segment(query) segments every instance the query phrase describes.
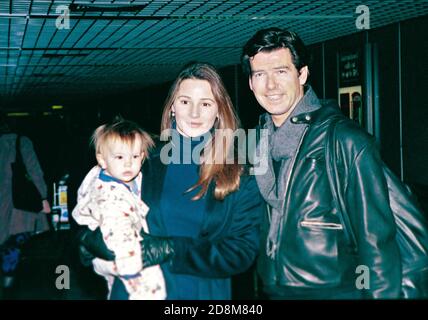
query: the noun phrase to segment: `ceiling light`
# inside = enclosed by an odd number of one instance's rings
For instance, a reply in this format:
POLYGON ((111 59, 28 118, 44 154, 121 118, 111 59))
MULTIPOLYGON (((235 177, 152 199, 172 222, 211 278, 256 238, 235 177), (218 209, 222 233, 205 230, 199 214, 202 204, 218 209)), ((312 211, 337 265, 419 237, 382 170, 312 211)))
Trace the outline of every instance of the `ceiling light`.
POLYGON ((148 4, 140 5, 130 5, 132 6, 124 5, 113 5, 115 6, 108 5, 110 6, 104 5, 95 5, 87 4, 89 5, 77 4, 73 3, 69 5, 69 9, 71 13, 76 12, 134 12, 139 11, 146 7, 147 5, 148 4))
POLYGON ((85 57, 89 55, 89 53, 45 53, 41 56, 44 58, 54 58, 71 57, 85 57))

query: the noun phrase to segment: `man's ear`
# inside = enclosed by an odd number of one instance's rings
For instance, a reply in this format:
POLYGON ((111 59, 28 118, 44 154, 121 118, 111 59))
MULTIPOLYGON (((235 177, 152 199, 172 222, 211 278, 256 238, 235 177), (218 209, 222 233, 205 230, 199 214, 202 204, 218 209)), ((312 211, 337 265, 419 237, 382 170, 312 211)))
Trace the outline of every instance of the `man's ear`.
POLYGON ((102 169, 106 169, 107 167, 106 163, 101 153, 97 153, 96 156, 97 161, 99 165, 100 165, 102 169))
POLYGON ((301 68, 299 74, 299 81, 302 86, 306 84, 309 75, 309 71, 308 66, 305 66, 301 68))
POLYGON ((251 90, 252 91, 253 91, 252 80, 251 74, 248 79, 249 81, 249 86, 251 90))

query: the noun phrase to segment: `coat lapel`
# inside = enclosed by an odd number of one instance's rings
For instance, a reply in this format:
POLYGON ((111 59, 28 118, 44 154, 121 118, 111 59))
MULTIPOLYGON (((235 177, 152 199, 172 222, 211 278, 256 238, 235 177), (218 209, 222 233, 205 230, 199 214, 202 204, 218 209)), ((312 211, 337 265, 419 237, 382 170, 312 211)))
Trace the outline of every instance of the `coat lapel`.
POLYGON ((144 163, 142 170, 143 175, 142 182, 142 200, 150 206, 158 206, 163 187, 163 184, 166 172, 167 166, 161 163, 159 155, 154 155, 144 163))
MULTIPOLYGON (((150 232, 156 235, 166 235, 166 229, 159 210, 160 206, 160 200, 162 192, 167 166, 162 163, 160 157, 160 153, 155 150, 145 162, 142 168, 142 181, 141 196, 143 201, 148 205, 149 209, 147 220, 149 226, 150 232)), ((159 152, 161 147, 157 148, 159 152)))

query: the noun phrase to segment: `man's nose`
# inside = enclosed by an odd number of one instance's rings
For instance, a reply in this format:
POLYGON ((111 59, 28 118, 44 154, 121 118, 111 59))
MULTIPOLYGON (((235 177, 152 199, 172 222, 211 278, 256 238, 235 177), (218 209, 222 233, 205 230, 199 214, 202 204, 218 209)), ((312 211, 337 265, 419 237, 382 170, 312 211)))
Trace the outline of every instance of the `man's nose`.
POLYGON ((267 80, 266 85, 268 89, 275 89, 277 85, 276 79, 275 79, 274 75, 267 75, 267 80))

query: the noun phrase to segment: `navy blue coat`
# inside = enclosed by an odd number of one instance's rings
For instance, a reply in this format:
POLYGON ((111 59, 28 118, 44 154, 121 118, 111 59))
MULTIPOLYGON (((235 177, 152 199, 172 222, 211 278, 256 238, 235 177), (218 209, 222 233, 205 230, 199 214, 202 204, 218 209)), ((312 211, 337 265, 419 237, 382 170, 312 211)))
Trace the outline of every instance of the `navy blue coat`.
MULTIPOLYGON (((195 299, 230 299, 231 293, 230 276, 246 271, 253 263, 259 250, 260 238, 259 230, 262 214, 262 199, 259 193, 254 177, 249 175, 242 175, 239 190, 229 195, 222 201, 215 200, 212 196, 212 185, 208 192, 208 198, 206 202, 207 213, 203 221, 201 231, 197 238, 183 237, 173 237, 175 252, 174 258, 166 264, 160 265, 166 274, 167 294, 175 297, 174 290, 183 290, 183 288, 175 288, 169 278, 175 274, 183 274, 200 277, 201 289, 195 299)), ((160 199, 167 166, 160 161, 160 144, 144 163, 143 168, 142 199, 146 202, 150 209, 147 217, 150 231, 152 235, 166 236, 166 229, 163 223, 159 210, 160 199)))

